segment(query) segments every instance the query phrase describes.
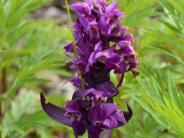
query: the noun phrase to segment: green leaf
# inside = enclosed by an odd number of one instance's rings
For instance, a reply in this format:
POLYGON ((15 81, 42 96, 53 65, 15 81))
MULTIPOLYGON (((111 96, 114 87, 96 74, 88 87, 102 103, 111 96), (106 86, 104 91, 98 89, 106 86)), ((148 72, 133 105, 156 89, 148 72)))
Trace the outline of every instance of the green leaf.
POLYGON ((184 114, 183 110, 181 106, 184 102, 183 97, 184 99, 184 95, 178 91, 174 84, 172 77, 172 75, 170 72, 166 73, 161 71, 161 70, 152 69, 153 74, 147 70, 149 72, 149 76, 143 79, 138 79, 139 84, 143 87, 144 91, 142 91, 142 95, 143 95, 142 99, 136 99, 142 106, 144 108, 153 116, 156 121, 162 125, 167 128, 172 132, 181 137, 184 135, 184 130, 182 126, 184 125, 184 114), (154 87, 150 86, 154 85, 154 87), (158 76, 163 76, 161 77, 158 76))

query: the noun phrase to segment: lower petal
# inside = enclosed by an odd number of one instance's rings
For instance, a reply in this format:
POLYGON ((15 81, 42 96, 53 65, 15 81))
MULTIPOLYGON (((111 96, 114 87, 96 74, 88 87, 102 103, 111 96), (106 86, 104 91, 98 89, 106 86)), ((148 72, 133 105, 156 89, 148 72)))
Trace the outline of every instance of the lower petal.
POLYGON ((71 126, 72 124, 71 120, 68 118, 64 116, 64 115, 66 111, 65 112, 64 108, 61 108, 50 103, 46 103, 46 100, 42 93, 40 94, 41 104, 43 109, 50 117, 59 122, 68 126, 71 126))

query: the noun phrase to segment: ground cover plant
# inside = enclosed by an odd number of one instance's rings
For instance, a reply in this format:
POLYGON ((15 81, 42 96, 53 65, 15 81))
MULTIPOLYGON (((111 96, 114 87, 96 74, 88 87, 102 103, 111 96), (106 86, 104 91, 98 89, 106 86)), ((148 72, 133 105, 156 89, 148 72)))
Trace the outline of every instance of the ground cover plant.
MULTIPOLYGON (((74 138, 77 136, 84 138, 90 137, 93 138, 101 137, 124 138, 184 138, 184 84, 184 50, 183 46, 184 40, 184 1, 180 0, 176 1, 172 0, 127 0, 85 0, 89 3, 94 3, 91 9, 98 10, 99 3, 108 2, 109 7, 107 8, 110 12, 101 19, 100 33, 108 35, 116 31, 113 27, 117 29, 117 34, 120 35, 118 28, 120 26, 127 29, 127 34, 132 34, 133 38, 129 35, 128 43, 134 49, 133 57, 126 60, 126 64, 133 65, 123 70, 122 64, 117 68, 118 61, 125 61, 117 56, 123 53, 116 53, 117 46, 125 44, 111 36, 113 42, 108 42, 109 47, 116 43, 116 48, 107 49, 110 47, 103 48, 106 38, 98 37, 97 24, 94 22, 90 24, 81 15, 86 14, 97 16, 88 18, 99 18, 101 10, 96 13, 90 14, 89 10, 85 8, 87 4, 81 5, 76 5, 79 1, 66 1, 31 0, 27 1, 21 0, 0 0, 0 101, 1 105, 0 112, 0 132, 2 138, 56 138, 74 138), (71 97, 74 91, 82 91, 86 97, 82 100, 93 101, 92 105, 89 103, 87 108, 93 110, 93 115, 87 120, 85 114, 81 119, 77 118, 79 112, 73 112, 70 106, 77 100, 73 100, 66 104, 71 97), (53 5, 58 2, 60 5, 56 7, 68 14, 66 23, 58 24, 55 20, 51 19, 41 18, 37 19, 32 16, 36 11, 49 5, 53 5), (65 126, 62 120, 59 123, 48 116, 47 112, 52 118, 54 111, 45 109, 46 114, 42 108, 43 105, 47 106, 49 102, 58 107, 65 107, 68 111, 65 116, 78 121, 77 128, 65 126), (95 104, 100 101, 103 106, 98 107, 106 107, 108 105, 114 108, 113 114, 107 117, 105 121, 99 120, 98 116, 97 108, 102 112, 106 108, 98 108, 95 104), (80 46, 81 37, 86 37, 91 46, 100 41, 94 50, 87 50, 82 53, 88 43, 83 47, 80 46), (108 21, 110 14, 118 15, 118 25, 114 26, 113 22, 110 27, 105 25, 108 21), (87 30, 83 30, 86 34, 82 36, 79 35, 81 27, 77 28, 77 36, 75 30, 73 33, 72 25, 83 25, 87 30), (83 53, 88 55, 93 53, 88 63, 83 60, 83 53), (91 66, 98 68, 88 76, 86 74, 91 68, 91 66), (100 87, 102 82, 109 82, 104 87, 100 87), (72 86, 71 80, 77 88, 70 89, 72 86), (77 16, 80 16, 80 22, 75 23, 77 20, 77 16), (40 101, 40 92, 42 95, 42 107, 40 101), (88 37, 89 33, 94 34, 92 38, 88 37), (67 60, 74 60, 73 65, 67 60), (56 89, 56 87, 61 84, 61 89, 56 89), (109 50, 107 54, 102 50, 109 50), (98 70, 104 67, 104 71, 98 70), (63 88, 69 88, 66 92, 63 88), (107 131, 103 132, 105 129, 113 131, 107 131), (107 66, 111 70, 106 70, 107 66), (80 47, 84 49, 79 51, 80 47), (52 80, 57 77, 56 81, 52 80), (119 18, 123 14, 123 18, 119 18), (72 56, 70 52, 74 53, 72 56)), ((132 56, 132 48, 128 54, 132 56)), ((59 117, 63 117, 63 112, 59 117)))

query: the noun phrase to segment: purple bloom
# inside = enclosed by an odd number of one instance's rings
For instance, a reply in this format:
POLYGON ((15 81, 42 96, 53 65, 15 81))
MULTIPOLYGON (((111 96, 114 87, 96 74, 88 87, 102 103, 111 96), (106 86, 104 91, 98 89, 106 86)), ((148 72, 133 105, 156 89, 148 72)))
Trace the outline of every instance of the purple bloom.
POLYGON ((43 110, 53 119, 73 128, 74 132, 76 138, 81 135, 87 130, 90 138, 99 138, 100 134, 103 130, 116 128, 126 124, 130 119, 132 115, 132 111, 127 104, 128 111, 126 112, 121 110, 119 106, 113 103, 113 97, 119 94, 118 88, 123 82, 124 74, 130 70, 134 76, 139 75, 135 70, 138 63, 135 52, 132 45, 133 43, 133 36, 127 33, 125 28, 121 26, 121 19, 124 15, 121 11, 116 8, 117 4, 115 3, 109 4, 104 0, 85 0, 85 2, 80 2, 73 4, 70 7, 77 12, 77 19, 73 27, 75 42, 69 44, 64 47, 65 51, 70 53, 69 55, 72 69, 77 72, 78 76, 70 79, 70 81, 77 89, 72 98, 63 108, 58 107, 50 103, 46 103, 44 96, 41 93, 41 102, 43 110), (110 76, 111 71, 117 74, 121 74, 121 77, 117 86, 112 83, 110 76))
POLYGON ((87 129, 89 133, 89 137, 94 138, 99 138, 100 133, 104 130, 106 129, 110 129, 118 127, 128 122, 131 117, 132 113, 132 112, 128 105, 128 111, 126 112, 121 111, 121 109, 116 105, 112 103, 105 103, 101 101, 98 101, 92 106, 91 102, 82 100, 78 97, 76 97, 65 105, 65 108, 61 108, 50 103, 46 103, 46 101, 45 97, 41 94, 41 103, 42 107, 47 114, 52 118, 57 121, 73 128, 76 138, 81 134, 82 136, 87 129), (96 132, 95 134, 92 132, 96 132))
MULTIPOLYGON (((132 71, 138 64, 132 44, 133 39, 132 35, 126 33, 126 28, 121 27, 120 19, 125 15, 116 8, 116 2, 109 5, 103 0, 98 0, 95 2, 88 0, 89 1, 73 4, 71 7, 78 13, 78 17, 77 22, 73 25, 74 34, 76 41, 77 54, 78 56, 73 59, 73 65, 70 67, 74 70, 79 71, 84 74, 89 72, 89 67, 95 63, 100 62, 106 65, 109 69, 113 69, 117 73, 124 73, 128 71, 132 71), (119 48, 116 47, 119 46, 119 48)), ((69 47, 66 51, 68 51, 69 47)))
POLYGON ((80 3, 76 3, 69 6, 73 9, 75 9, 75 10, 80 16, 82 13, 83 17, 85 15, 90 15, 91 14, 91 10, 89 6, 86 2, 78 2, 80 3))
POLYGON ((91 124, 88 130, 89 134, 90 136, 91 134, 91 138, 99 138, 100 133, 104 130, 106 129, 110 129, 118 127, 127 123, 128 122, 130 117, 131 117, 132 113, 131 109, 128 106, 128 111, 126 112, 121 111, 121 109, 116 105, 112 103, 109 103, 97 102, 95 106, 93 107, 92 108, 89 113, 89 116, 91 124), (93 133, 96 132, 95 134, 93 133))
POLYGON ((40 99, 41 97, 41 104, 43 109, 49 116, 55 120, 60 122, 60 123, 64 124, 73 128, 76 138, 80 135, 82 135, 85 131, 87 127, 86 126, 86 121, 85 123, 87 117, 88 117, 86 113, 86 108, 91 105, 90 102, 84 101, 77 99, 78 100, 73 100, 65 105, 65 108, 61 108, 50 103, 46 103, 46 101, 45 97, 41 94, 40 99))
POLYGON ((119 31, 113 31, 115 30, 119 30, 120 28, 120 24, 119 26, 120 22, 119 20, 122 16, 123 18, 123 13, 116 9, 116 3, 114 3, 110 4, 110 5, 106 7, 105 13, 101 16, 99 21, 100 27, 102 30, 102 34, 107 35, 114 33, 116 33, 119 31))
POLYGON ((97 52, 93 57, 93 59, 92 57, 90 63, 91 61, 91 63, 99 61, 100 62, 106 65, 109 69, 113 69, 116 68, 116 64, 119 63, 119 62, 121 58, 119 54, 117 52, 116 54, 115 47, 111 47, 103 51, 97 52))
POLYGON ((46 101, 45 97, 41 94, 40 96, 41 102, 42 107, 47 114, 55 120, 60 122, 60 123, 64 124, 68 126, 71 126, 72 124, 71 120, 68 118, 64 116, 65 112, 66 112, 64 108, 61 108, 54 105, 50 103, 46 103, 46 101))
POLYGON ((125 124, 126 122, 125 117, 124 119, 124 115, 120 108, 116 105, 112 103, 107 103, 97 102, 96 104, 91 110, 89 114, 90 120, 91 118, 92 125, 96 126, 97 125, 101 125, 105 128, 113 128, 117 127, 122 124, 125 124))
POLYGON ((73 52, 74 48, 74 47, 73 43, 69 43, 71 44, 66 45, 64 48, 66 52, 73 52))
POLYGON ((104 93, 109 93, 110 96, 106 96, 108 97, 112 97, 116 95, 117 95, 118 91, 117 89, 111 81, 106 81, 102 83, 101 83, 97 85, 96 84, 96 89, 102 91, 106 92, 104 93))
POLYGON ((84 91, 84 96, 88 96, 94 100, 94 99, 98 100, 99 99, 103 99, 107 97, 111 97, 115 94, 113 93, 112 93, 109 91, 103 91, 92 88, 88 89, 84 91))

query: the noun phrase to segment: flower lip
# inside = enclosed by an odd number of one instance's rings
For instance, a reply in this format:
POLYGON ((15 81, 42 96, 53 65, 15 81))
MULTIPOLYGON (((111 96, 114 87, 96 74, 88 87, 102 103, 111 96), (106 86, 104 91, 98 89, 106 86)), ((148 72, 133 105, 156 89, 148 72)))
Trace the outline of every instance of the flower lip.
POLYGON ((94 126, 98 126, 102 125, 105 128, 110 129, 118 127, 122 125, 126 124, 127 120, 128 121, 131 114, 128 110, 128 112, 122 112, 120 108, 116 105, 112 103, 107 103, 99 102, 95 104, 95 105, 91 110, 89 114, 89 119, 90 117, 91 122, 94 126))
POLYGON ((103 91, 97 90, 93 88, 92 88, 85 90, 84 95, 85 96, 89 96, 90 98, 98 100, 98 99, 102 99, 102 100, 106 98, 104 97, 111 97, 113 96, 109 93, 103 91))

